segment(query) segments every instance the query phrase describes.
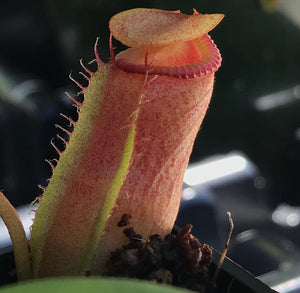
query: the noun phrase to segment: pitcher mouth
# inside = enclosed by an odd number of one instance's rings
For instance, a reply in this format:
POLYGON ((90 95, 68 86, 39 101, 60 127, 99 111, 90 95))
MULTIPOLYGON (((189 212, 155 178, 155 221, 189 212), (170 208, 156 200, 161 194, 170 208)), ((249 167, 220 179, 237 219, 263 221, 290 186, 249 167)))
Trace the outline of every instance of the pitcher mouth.
MULTIPOLYGON (((171 59, 170 64, 165 64, 165 59, 169 59, 172 54, 173 48, 171 44, 161 49, 165 51, 162 57, 158 57, 154 54, 150 54, 152 49, 143 48, 130 48, 118 54, 115 61, 117 67, 128 73, 137 73, 144 74, 147 72, 151 75, 159 75, 186 79, 197 78, 216 72, 220 66, 222 60, 220 52, 208 34, 204 34, 203 36, 195 40, 191 41, 194 50, 192 57, 186 57, 186 52, 177 52, 175 57, 171 59), (145 66, 145 56, 148 52, 149 49, 148 64, 145 66), (183 64, 177 61, 184 60, 183 64), (169 48, 170 50, 168 55, 169 48)), ((157 49, 159 52, 160 48, 157 49)))

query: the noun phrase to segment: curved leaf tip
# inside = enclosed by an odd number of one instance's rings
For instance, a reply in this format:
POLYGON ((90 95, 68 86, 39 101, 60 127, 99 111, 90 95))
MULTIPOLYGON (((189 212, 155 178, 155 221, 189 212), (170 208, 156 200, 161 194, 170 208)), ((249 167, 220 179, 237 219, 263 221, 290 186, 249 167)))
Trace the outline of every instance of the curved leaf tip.
POLYGON ((10 235, 14 251, 14 255, 17 275, 19 281, 23 281, 32 278, 32 273, 29 253, 27 240, 23 225, 15 209, 0 190, 0 216, 3 220, 7 228, 10 235))

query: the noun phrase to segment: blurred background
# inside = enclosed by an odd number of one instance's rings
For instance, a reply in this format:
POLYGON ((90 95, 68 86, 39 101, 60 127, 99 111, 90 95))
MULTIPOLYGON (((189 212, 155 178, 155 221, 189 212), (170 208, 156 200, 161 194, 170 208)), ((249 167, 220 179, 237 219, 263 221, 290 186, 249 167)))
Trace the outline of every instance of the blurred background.
MULTIPOLYGON (((0 12, 0 187, 14 205, 20 207, 29 203, 41 194, 38 185, 46 186, 52 171, 44 159, 56 158, 56 153, 50 144, 51 137, 63 149, 55 137, 59 131, 54 124, 66 125, 66 121, 59 113, 76 118, 76 110, 64 93, 76 94, 78 88, 67 78, 70 73, 78 80, 84 83, 78 72, 80 58, 86 64, 93 59, 93 45, 99 35, 99 55, 105 61, 109 60, 108 40, 109 36, 108 23, 111 16, 120 11, 137 7, 151 7, 192 13, 192 8, 196 8, 200 13, 224 13, 227 17, 210 34, 220 50, 223 58, 222 66, 216 74, 216 83, 210 107, 195 144, 190 167, 186 174, 181 209, 177 224, 181 226, 189 222, 194 225, 194 233, 202 240, 222 251, 228 232, 228 222, 226 211, 231 211, 235 226, 230 252, 230 257, 273 286, 280 292, 296 292, 300 275, 299 249, 300 243, 300 22, 300 0, 190 0, 132 1, 73 0, 47 1, 35 0, 27 1, 16 0, 2 2, 0 12), (292 279, 294 288, 289 287, 292 279)), ((114 41, 116 53, 124 47, 114 41)))

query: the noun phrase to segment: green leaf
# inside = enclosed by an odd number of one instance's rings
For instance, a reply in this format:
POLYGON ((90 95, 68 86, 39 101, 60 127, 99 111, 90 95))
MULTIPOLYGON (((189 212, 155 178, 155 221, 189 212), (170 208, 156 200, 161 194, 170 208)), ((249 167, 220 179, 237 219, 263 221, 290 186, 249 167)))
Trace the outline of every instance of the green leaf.
POLYGON ((99 293, 103 292, 108 293, 137 293, 141 292, 146 293, 153 293, 157 292, 164 293, 187 293, 191 291, 181 289, 174 287, 154 283, 146 281, 122 279, 110 278, 85 278, 70 278, 48 279, 39 280, 11 285, 0 289, 0 293, 42 293, 56 293, 65 292, 80 293, 84 292, 93 293, 99 293))

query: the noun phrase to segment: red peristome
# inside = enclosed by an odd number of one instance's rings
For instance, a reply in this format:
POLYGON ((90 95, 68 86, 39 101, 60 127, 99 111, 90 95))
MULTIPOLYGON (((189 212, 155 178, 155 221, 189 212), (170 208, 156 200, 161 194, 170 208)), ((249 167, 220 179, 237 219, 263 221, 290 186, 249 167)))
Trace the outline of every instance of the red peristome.
MULTIPOLYGON (((164 58, 160 56, 159 60, 153 58, 153 50, 149 50, 147 67, 143 58, 147 49, 144 48, 140 49, 132 48, 122 52, 116 56, 116 63, 119 68, 129 73, 138 73, 145 74, 147 70, 149 74, 156 75, 164 75, 172 77, 183 78, 187 79, 192 78, 200 77, 217 71, 221 64, 222 59, 219 50, 207 34, 197 40, 189 41, 196 43, 197 51, 193 50, 192 52, 188 51, 180 53, 184 56, 195 55, 192 60, 197 61, 193 63, 180 63, 181 59, 181 55, 175 60, 173 58, 173 63, 182 64, 173 66, 173 64, 162 66, 160 61, 164 58)), ((175 48, 176 47, 176 43, 169 46, 175 48)), ((165 49, 166 55, 171 52, 165 49)), ((187 49, 191 49, 190 45, 187 49)))

